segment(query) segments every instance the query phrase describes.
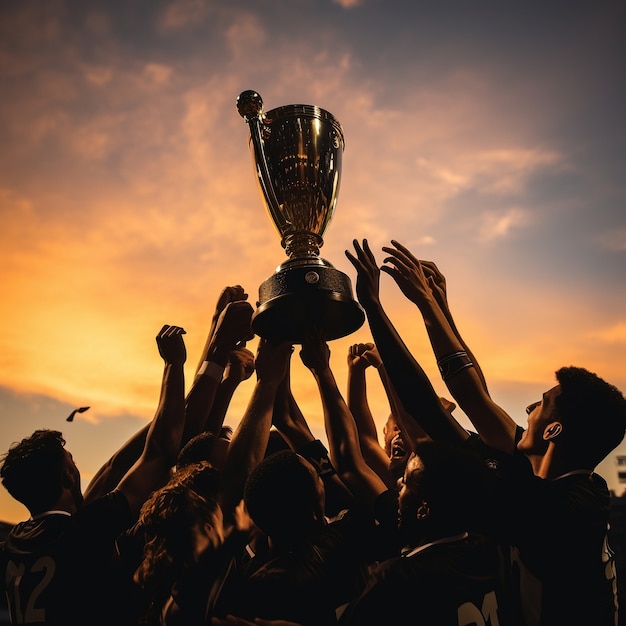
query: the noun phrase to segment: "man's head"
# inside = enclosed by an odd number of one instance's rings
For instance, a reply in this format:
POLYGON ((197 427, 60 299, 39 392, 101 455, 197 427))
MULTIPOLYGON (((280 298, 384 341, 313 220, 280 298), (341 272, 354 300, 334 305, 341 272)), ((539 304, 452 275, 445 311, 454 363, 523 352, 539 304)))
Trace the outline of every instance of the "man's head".
POLYGON ((225 534, 221 509, 216 499, 218 490, 219 478, 217 470, 207 461, 186 465, 175 472, 166 485, 154 491, 142 506, 139 518, 139 526, 143 531, 145 539, 145 548, 143 560, 135 573, 135 580, 143 587, 149 586, 151 580, 165 567, 173 567, 178 570, 185 564, 193 562, 207 550, 216 549, 223 543, 225 534))
POLYGON ((34 432, 31 436, 13 444, 3 456, 0 477, 3 485, 14 498, 26 506, 33 516, 57 506, 65 491, 69 495, 68 502, 78 508, 83 503, 79 472, 70 454, 65 448, 65 443, 61 431, 42 429, 34 432))
POLYGON ((399 497, 399 525, 401 537, 406 544, 417 544, 425 539, 432 540, 437 536, 478 529, 482 530, 493 483, 491 481, 492 475, 481 458, 471 450, 438 442, 424 440, 416 444, 416 450, 411 455, 407 463, 399 497))
POLYGON ((626 434, 626 400, 618 389, 584 368, 570 366, 559 369, 556 373, 558 385, 544 393, 541 400, 528 406, 528 427, 517 448, 527 454, 545 454, 551 441, 583 468, 592 469, 620 444, 626 434))
POLYGON ((323 484, 314 467, 306 460, 291 450, 282 450, 268 456, 249 474, 244 491, 244 503, 251 518, 260 529, 275 540, 291 542, 304 535, 323 520, 324 502, 324 491, 323 484))
POLYGON ((188 465, 207 461, 218 470, 223 468, 232 432, 225 431, 223 427, 218 437, 209 431, 204 431, 191 438, 180 450, 176 462, 176 468, 180 469, 188 465))

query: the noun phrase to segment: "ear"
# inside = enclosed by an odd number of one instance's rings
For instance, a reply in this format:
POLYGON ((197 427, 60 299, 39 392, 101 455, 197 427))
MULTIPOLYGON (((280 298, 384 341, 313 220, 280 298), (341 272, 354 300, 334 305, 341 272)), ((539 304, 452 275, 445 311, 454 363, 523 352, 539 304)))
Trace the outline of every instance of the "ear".
POLYGON ((428 503, 424 499, 419 506, 416 513, 416 519, 421 520, 428 518, 430 515, 430 508, 428 503))
POLYGON ((543 436, 543 440, 550 441, 556 439, 561 433, 563 429, 561 422, 552 422, 544 429, 543 436))

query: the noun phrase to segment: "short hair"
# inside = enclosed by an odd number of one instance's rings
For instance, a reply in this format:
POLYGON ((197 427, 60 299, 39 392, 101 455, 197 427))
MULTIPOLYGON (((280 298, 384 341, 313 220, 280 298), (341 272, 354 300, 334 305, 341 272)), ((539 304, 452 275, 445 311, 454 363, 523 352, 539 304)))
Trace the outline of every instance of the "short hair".
POLYGON ((262 531, 273 537, 294 537, 310 527, 317 511, 318 493, 316 478, 300 456, 291 450, 280 450, 265 457, 250 473, 244 487, 244 503, 251 518, 262 531))
POLYGON ((61 495, 63 486, 63 472, 65 468, 66 456, 64 448, 66 443, 60 431, 45 429, 38 429, 30 436, 12 444, 8 451, 1 458, 0 477, 3 485, 12 496, 27 507, 31 514, 45 511, 51 508, 61 495))
POLYGON ((563 431, 559 437, 573 445, 578 446, 583 457, 595 466, 620 444, 626 433, 626 399, 618 389, 593 373, 581 367, 561 367, 555 374, 560 387, 560 392, 555 401, 558 413, 564 425, 563 431))
MULTIPOLYGON (((427 440, 420 440, 415 447, 415 453, 422 461, 424 468, 419 474, 418 492, 436 512, 438 520, 455 520, 471 529, 482 528, 485 522, 486 512, 491 504, 495 486, 494 474, 475 450, 466 446, 446 442, 427 440)), ((408 486, 416 487, 410 473, 406 480, 408 486)))
POLYGON ((217 438, 211 431, 203 431, 190 439, 181 449, 178 454, 176 461, 177 470, 191 464, 197 463, 211 459, 212 451, 217 438))

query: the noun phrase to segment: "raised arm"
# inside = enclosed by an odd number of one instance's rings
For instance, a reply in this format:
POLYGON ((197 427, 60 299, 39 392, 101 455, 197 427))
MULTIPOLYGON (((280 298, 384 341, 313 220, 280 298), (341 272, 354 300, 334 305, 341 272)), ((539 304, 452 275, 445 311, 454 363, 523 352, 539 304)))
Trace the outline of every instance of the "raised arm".
POLYGON ((180 448, 184 419, 184 365, 186 358, 186 349, 183 339, 184 329, 180 327, 164 325, 156 338, 159 352, 164 361, 164 370, 158 407, 155 416, 150 425, 143 450, 139 458, 118 484, 117 489, 123 492, 134 515, 137 516, 142 505, 153 490, 161 485, 167 478, 180 448))
MULTIPOLYGON (((191 388, 186 399, 186 419, 183 444, 202 431, 210 429, 217 434, 222 424, 224 414, 219 411, 211 414, 216 395, 232 352, 239 347, 245 347, 245 342, 253 337, 250 327, 250 322, 253 312, 252 306, 245 300, 229 301, 221 311, 217 319, 214 329, 203 354, 203 360, 198 369, 191 388), (207 422, 212 417, 211 423, 207 422)), ((224 402, 223 396, 220 402, 224 402)))
POLYGON ((278 389, 274 407, 272 423, 288 443, 292 450, 309 461, 316 469, 324 484, 325 492, 325 511, 327 516, 332 517, 342 510, 351 506, 353 499, 352 495, 337 473, 331 461, 327 450, 321 440, 315 438, 292 392, 290 381, 290 367, 278 389))
POLYGON ((406 346, 383 309, 379 296, 380 271, 366 239, 362 246, 354 239, 355 255, 346 250, 346 255, 357 271, 356 291, 359 301, 365 310, 372 335, 391 383, 403 407, 412 418, 418 421, 423 430, 433 439, 446 440, 450 442, 461 442, 467 440, 468 434, 444 409, 428 377, 406 346))
MULTIPOLYGON (((253 311, 251 305, 244 300, 248 297, 240 286, 225 288, 221 293, 212 320, 211 327, 195 378, 186 399, 185 424, 181 443, 181 447, 197 434, 206 429, 218 434, 223 422, 224 414, 235 388, 232 378, 224 381, 223 389, 221 383, 223 369, 229 370, 228 365, 229 361, 234 359, 231 350, 246 350, 242 347, 237 348, 238 344, 251 337, 250 320, 253 311), (238 297, 242 300, 231 300, 238 297)), ((98 470, 85 489, 84 500, 87 503, 114 489, 121 479, 139 458, 144 448, 150 424, 146 424, 120 447, 98 470)))
MULTIPOLYGON (((408 445, 410 452, 414 450, 416 442, 425 439, 429 437, 420 424, 419 421, 410 416, 404 408, 390 380, 376 347, 374 346, 366 351, 363 356, 375 366, 382 384, 387 396, 393 417, 402 434, 402 438, 406 445, 408 445)), ((355 417, 358 428, 359 426, 359 420, 355 417)), ((364 344, 373 346, 375 344, 364 344)))
POLYGON ((485 392, 489 393, 484 375, 476 357, 463 338, 457 327, 448 302, 447 291, 447 286, 445 277, 434 262, 425 260, 419 260, 432 293, 441 311, 446 318, 452 330, 459 340, 474 365, 477 373, 481 379, 485 392))
POLYGON ((197 365, 195 375, 197 375, 203 363, 206 359, 214 333, 221 315, 224 310, 231 302, 244 301, 248 300, 248 295, 245 291, 242 286, 238 285, 228 286, 223 288, 218 297, 211 320, 210 327, 204 347, 197 365))
POLYGON ((280 433, 287 442, 292 450, 297 451, 301 448, 310 444, 315 441, 315 437, 311 430, 294 397, 292 392, 290 378, 291 380, 290 371, 291 359, 293 352, 292 347, 289 357, 289 364, 283 380, 279 384, 275 400, 272 418, 272 424, 280 433))
POLYGON ((256 359, 256 370, 257 380, 247 407, 232 437, 222 472, 222 483, 220 497, 220 503, 227 524, 232 524, 236 507, 242 498, 244 485, 250 471, 263 459, 267 447, 277 389, 285 375, 291 350, 291 343, 276 343, 260 338, 256 359))
POLYGON ((512 455, 515 445, 516 423, 505 411, 492 400, 488 393, 481 374, 477 371, 457 333, 451 326, 433 293, 433 279, 429 280, 422 264, 408 249, 397 242, 392 240, 393 247, 386 247, 382 249, 390 255, 384 260, 388 265, 383 266, 382 270, 391 275, 407 298, 416 304, 422 314, 426 327, 443 379, 451 394, 473 424, 481 438, 487 445, 512 455))
POLYGON ((254 354, 244 346, 240 345, 231 351, 228 357, 228 361, 221 381, 218 387, 203 430, 218 434, 224 423, 230 403, 235 392, 241 383, 251 377, 254 372, 255 365, 254 354))
POLYGON ((324 415, 324 421, 329 445, 331 461, 343 481, 354 495, 366 505, 373 507, 376 498, 388 488, 375 471, 368 466, 362 455, 355 422, 338 388, 329 363, 330 351, 319 330, 313 328, 304 339, 300 355, 302 360, 312 373, 316 381, 321 397, 324 415))
POLYGON ((368 403, 367 394, 366 369, 371 366, 378 370, 383 364, 373 343, 359 343, 349 346, 347 359, 348 367, 348 381, 347 404, 356 424, 361 449, 364 458, 367 463, 389 487, 393 487, 393 479, 389 471, 389 456, 381 445, 379 440, 377 428, 368 403))

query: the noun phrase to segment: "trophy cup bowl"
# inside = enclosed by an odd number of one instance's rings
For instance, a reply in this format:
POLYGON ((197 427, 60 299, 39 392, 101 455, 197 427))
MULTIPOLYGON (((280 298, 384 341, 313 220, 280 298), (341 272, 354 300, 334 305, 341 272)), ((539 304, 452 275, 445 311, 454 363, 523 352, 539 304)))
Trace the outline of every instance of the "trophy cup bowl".
POLYGON ((238 111, 248 124, 250 131, 250 147, 261 197, 281 239, 281 244, 288 258, 276 268, 276 272, 260 285, 257 307, 252 319, 252 330, 261 337, 300 343, 308 329, 314 326, 322 329, 327 341, 347 336, 361 327, 365 320, 365 312, 353 297, 350 278, 319 255, 324 235, 334 213, 339 189, 344 140, 342 127, 333 115, 317 106, 298 104, 287 105, 264 112, 262 99, 258 93, 250 90, 241 93, 237 100, 238 111))

